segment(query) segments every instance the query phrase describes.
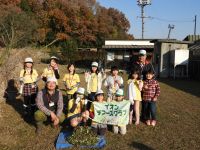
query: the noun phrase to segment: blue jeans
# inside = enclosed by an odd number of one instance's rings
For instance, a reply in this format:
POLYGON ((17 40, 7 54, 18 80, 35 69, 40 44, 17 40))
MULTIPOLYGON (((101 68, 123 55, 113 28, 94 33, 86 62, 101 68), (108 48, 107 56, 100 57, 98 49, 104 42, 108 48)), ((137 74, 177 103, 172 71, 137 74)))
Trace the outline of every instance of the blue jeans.
POLYGON ((144 109, 143 107, 144 111, 143 109, 144 113, 144 119, 147 120, 156 120, 156 102, 154 101, 143 101, 143 103, 144 109))

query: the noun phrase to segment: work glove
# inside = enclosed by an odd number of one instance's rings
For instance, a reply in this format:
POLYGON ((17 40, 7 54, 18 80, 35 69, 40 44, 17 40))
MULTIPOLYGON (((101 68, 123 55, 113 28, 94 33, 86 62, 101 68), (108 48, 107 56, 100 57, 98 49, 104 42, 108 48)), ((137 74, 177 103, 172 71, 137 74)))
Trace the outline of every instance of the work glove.
POLYGON ((87 105, 88 101, 88 99, 85 99, 84 104, 87 105))
POLYGON ((75 100, 75 104, 78 104, 80 102, 81 98, 79 97, 75 100))

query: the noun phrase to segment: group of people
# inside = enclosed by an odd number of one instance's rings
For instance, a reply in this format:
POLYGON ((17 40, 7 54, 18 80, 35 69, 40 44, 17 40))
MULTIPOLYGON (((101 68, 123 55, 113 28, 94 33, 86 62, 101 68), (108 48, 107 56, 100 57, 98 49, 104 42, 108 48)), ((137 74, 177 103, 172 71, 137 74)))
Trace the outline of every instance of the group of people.
MULTIPOLYGON (((146 60, 146 50, 140 50, 139 53, 138 61, 133 64, 132 65, 127 83, 127 95, 124 91, 124 80, 119 74, 119 70, 117 66, 112 66, 110 73, 108 76, 103 72, 99 71, 97 62, 92 62, 90 72, 85 72, 85 78, 86 88, 80 87, 80 78, 76 71, 74 63, 67 66, 67 72, 63 78, 63 83, 65 87, 67 101, 67 105, 63 101, 63 95, 58 86, 58 80, 60 77, 58 66, 58 58, 54 56, 50 58, 50 63, 47 68, 45 68, 41 76, 39 78, 37 71, 33 67, 33 61, 30 57, 25 59, 23 68, 20 73, 20 82, 24 99, 24 103, 23 105, 25 114, 34 116, 36 123, 36 132, 40 133, 43 122, 50 121, 55 126, 67 119, 69 122, 71 127, 75 128, 80 124, 85 124, 94 118, 95 114, 93 102, 95 101, 99 103, 117 101, 117 102, 129 100, 131 102, 129 118, 129 124, 132 124, 133 116, 135 116, 135 125, 139 125, 140 121, 140 117, 148 125, 156 126, 156 102, 160 92, 159 82, 155 78, 155 72, 151 63, 146 60), (45 86, 42 90, 38 92, 37 82, 41 79, 45 82, 45 86), (141 116, 140 113, 140 103, 142 103, 141 112, 141 116), (105 86, 106 92, 102 91, 105 86), (64 111, 66 106, 66 111, 64 111)), ((90 124, 94 132, 100 135, 104 135, 107 129, 107 125, 92 121, 90 124)), ((112 127, 114 133, 126 134, 126 125, 122 126, 115 125, 112 127)))

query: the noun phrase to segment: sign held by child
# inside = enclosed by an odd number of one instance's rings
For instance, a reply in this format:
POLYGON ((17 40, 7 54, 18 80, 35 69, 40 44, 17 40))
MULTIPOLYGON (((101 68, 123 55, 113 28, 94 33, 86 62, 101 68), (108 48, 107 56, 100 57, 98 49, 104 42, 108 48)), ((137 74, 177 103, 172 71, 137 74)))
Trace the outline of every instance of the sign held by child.
POLYGON ((127 125, 129 120, 129 113, 130 103, 129 101, 125 101, 119 102, 114 101, 112 102, 105 102, 101 103, 93 102, 94 106, 95 114, 95 116, 93 120, 99 123, 105 124, 118 125, 127 125))

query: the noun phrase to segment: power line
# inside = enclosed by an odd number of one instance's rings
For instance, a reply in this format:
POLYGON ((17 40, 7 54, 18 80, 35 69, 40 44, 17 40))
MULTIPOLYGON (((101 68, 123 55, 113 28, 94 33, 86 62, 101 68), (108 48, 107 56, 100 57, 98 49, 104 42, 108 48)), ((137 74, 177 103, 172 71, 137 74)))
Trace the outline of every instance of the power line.
POLYGON ((148 5, 151 5, 151 0, 137 0, 138 4, 139 7, 140 5, 141 9, 141 14, 140 18, 142 19, 142 40, 144 37, 144 19, 149 17, 145 17, 144 14, 144 7, 148 5))
POLYGON ((194 22, 194 20, 190 19, 192 20, 170 20, 156 17, 151 17, 149 18, 153 19, 165 22, 194 22))

